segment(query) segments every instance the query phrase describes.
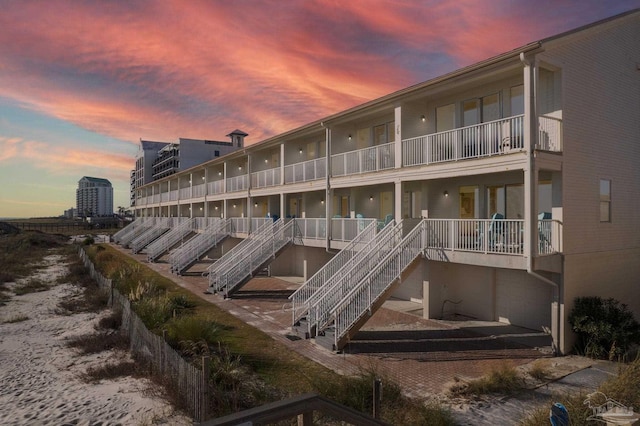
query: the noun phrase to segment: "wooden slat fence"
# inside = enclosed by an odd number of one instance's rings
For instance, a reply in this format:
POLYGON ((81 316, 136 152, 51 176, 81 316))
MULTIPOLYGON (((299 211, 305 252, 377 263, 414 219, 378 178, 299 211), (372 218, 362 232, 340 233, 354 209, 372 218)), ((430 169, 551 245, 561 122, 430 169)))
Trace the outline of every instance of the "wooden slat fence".
POLYGON ((203 359, 204 371, 199 369, 185 360, 161 337, 148 330, 142 321, 131 308, 130 300, 113 287, 112 280, 105 277, 97 270, 82 247, 79 247, 79 255, 85 266, 89 269, 91 277, 95 280, 100 288, 110 292, 109 306, 122 310, 122 322, 121 331, 128 334, 131 352, 147 360, 153 372, 169 379, 173 387, 178 389, 179 394, 189 408, 191 416, 198 422, 206 420, 207 381, 208 373, 207 367, 208 359, 203 359))

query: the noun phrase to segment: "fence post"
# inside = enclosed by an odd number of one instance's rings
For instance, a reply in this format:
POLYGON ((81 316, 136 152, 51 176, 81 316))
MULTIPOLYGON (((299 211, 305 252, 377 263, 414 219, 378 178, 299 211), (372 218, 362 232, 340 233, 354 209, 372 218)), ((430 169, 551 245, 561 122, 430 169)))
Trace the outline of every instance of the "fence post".
POLYGON ((210 361, 210 357, 206 356, 202 356, 202 390, 201 394, 202 396, 200 417, 200 421, 205 421, 207 418, 207 412, 209 397, 209 383, 210 361))
POLYGON ((373 386, 373 417, 376 419, 380 419, 381 398, 382 396, 382 381, 379 379, 374 379, 373 386))

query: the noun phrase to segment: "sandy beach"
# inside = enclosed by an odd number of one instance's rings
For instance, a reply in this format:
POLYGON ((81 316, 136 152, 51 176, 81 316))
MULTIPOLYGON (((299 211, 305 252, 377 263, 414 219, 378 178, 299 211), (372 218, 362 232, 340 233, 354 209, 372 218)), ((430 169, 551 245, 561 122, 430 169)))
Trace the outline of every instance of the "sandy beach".
MULTIPOLYGON (((67 347, 66 342, 72 337, 92 333, 100 314, 88 313, 69 315, 58 314, 56 308, 59 301, 77 291, 72 284, 59 284, 46 291, 17 296, 13 294, 6 306, 0 306, 0 410, 0 425, 151 425, 162 424, 181 425, 192 424, 191 420, 176 413, 168 403, 150 394, 148 381, 129 377, 87 384, 81 377, 89 367, 103 364, 126 354, 109 351, 87 356, 81 355, 74 349, 67 347)), ((59 256, 48 256, 36 277, 52 284, 66 271, 59 256)))

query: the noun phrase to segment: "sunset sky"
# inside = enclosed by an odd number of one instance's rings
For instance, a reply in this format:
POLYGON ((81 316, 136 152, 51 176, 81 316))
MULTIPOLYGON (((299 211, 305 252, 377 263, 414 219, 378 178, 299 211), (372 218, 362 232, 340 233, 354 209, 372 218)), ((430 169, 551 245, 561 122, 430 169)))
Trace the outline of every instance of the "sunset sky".
POLYGON ((249 133, 247 145, 375 98, 537 40, 639 7, 640 0, 452 0, 228 0, 36 1, 0 0, 0 217, 28 217, 57 216, 75 205, 75 190, 81 176, 108 178, 114 186, 114 208, 129 205, 129 176, 140 139, 177 143, 179 137, 227 141, 226 134, 237 128, 249 133))

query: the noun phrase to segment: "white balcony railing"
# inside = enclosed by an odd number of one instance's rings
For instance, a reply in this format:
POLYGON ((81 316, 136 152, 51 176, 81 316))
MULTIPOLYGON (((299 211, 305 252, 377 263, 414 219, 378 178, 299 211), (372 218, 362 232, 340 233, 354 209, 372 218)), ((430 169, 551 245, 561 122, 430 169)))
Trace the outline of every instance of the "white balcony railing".
POLYGON ((544 116, 540 116, 538 120, 539 124, 538 129, 538 140, 537 149, 558 152, 562 151, 562 121, 555 118, 544 116))
POLYGON ((202 184, 194 185, 192 188, 192 196, 196 198, 203 197, 206 195, 206 184, 202 184))
POLYGON ((513 117, 480 124, 408 139, 402 141, 403 157, 402 166, 421 165, 502 154, 515 150, 523 149, 523 115, 513 117))
POLYGON ((179 197, 179 195, 178 190, 171 190, 169 194, 170 201, 177 201, 179 197))
POLYGON ((303 162, 285 166, 285 184, 303 182, 326 178, 326 158, 317 158, 319 159, 310 160, 303 162))
POLYGON ((334 155, 331 158, 332 176, 336 177, 378 171, 392 168, 395 166, 394 143, 389 143, 381 145, 334 155))
POLYGON ((226 179, 226 191, 229 192, 240 191, 248 189, 249 177, 248 175, 241 175, 239 176, 231 177, 226 179))
POLYGON ((159 203, 160 201, 160 194, 154 194, 153 197, 153 201, 151 202, 155 203, 159 203))
POLYGON ((182 200, 193 198, 192 197, 191 187, 187 187, 185 188, 181 188, 179 191, 179 198, 182 200))
POLYGON ((165 192, 161 193, 161 201, 164 202, 168 202, 169 200, 169 194, 168 192, 165 192))
POLYGON ((300 232, 300 237, 307 239, 326 239, 326 233, 327 223, 325 218, 304 218, 300 219, 296 218, 295 220, 300 232))
POLYGON ((279 166, 271 169, 255 172, 251 174, 251 184, 252 188, 258 188, 274 186, 281 184, 280 173, 281 170, 279 166))
POLYGON ((556 220, 548 219, 544 219, 538 221, 538 254, 543 255, 558 253, 563 252, 562 233, 562 223, 556 220))
POLYGON ((331 238, 335 241, 342 241, 347 242, 352 240, 372 222, 378 223, 376 219, 364 218, 358 218, 354 219, 348 218, 332 218, 331 238))
POLYGON ((209 195, 220 194, 224 192, 225 184, 224 180, 217 180, 219 181, 215 181, 207 183, 207 191, 209 195))

